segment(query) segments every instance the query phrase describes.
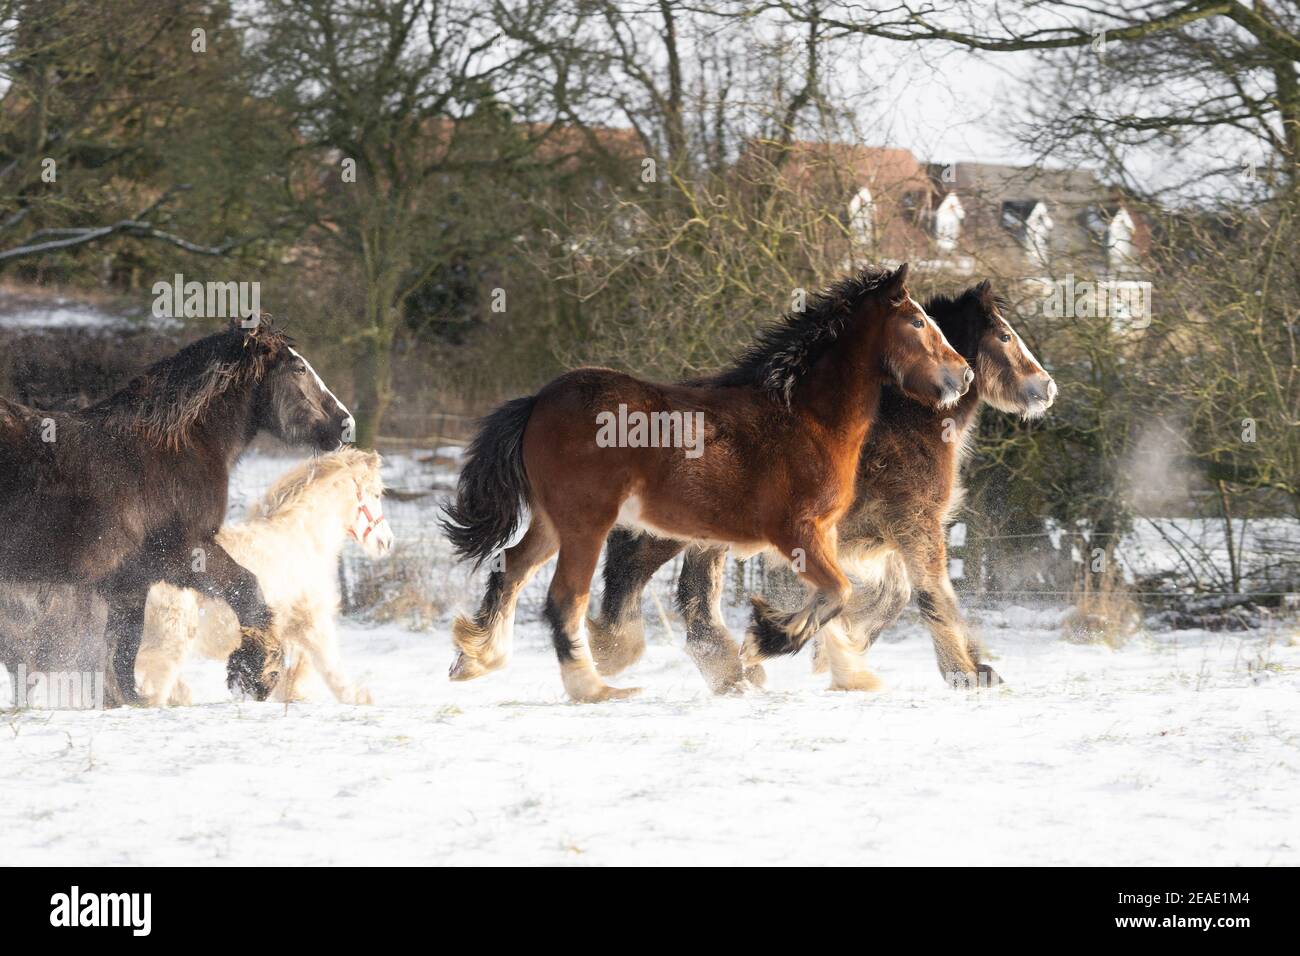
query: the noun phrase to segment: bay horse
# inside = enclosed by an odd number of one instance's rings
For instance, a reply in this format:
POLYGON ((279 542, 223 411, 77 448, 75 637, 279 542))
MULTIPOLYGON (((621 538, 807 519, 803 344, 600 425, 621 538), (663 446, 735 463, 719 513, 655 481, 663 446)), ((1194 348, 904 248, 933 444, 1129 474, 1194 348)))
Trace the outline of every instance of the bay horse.
POLYGON ((545 609, 566 693, 577 702, 626 697, 637 690, 609 688, 598 675, 583 630, 591 580, 606 536, 617 523, 637 525, 671 537, 722 543, 753 551, 773 549, 789 561, 812 592, 799 612, 772 616, 770 626, 800 642, 838 614, 851 590, 836 558, 836 524, 852 503, 855 467, 886 381, 930 407, 949 408, 966 390, 974 374, 906 288, 907 265, 893 271, 871 268, 837 283, 762 332, 737 365, 708 380, 674 385, 654 384, 609 369, 583 368, 559 376, 533 396, 510 401, 486 417, 469 448, 454 502, 447 506, 444 526, 457 553, 480 563, 494 556, 484 598, 475 618, 457 617, 452 630, 458 652, 449 676, 464 681, 504 666, 510 653, 514 610, 520 590, 538 567, 559 551, 545 609), (513 536, 526 504, 532 519, 521 541, 494 558, 513 536))
MULTIPOLYGON (((833 687, 872 687, 859 658, 907 604, 913 592, 931 634, 940 671, 953 686, 979 686, 1001 681, 995 671, 980 660, 980 650, 963 625, 949 578, 944 528, 962 502, 959 473, 982 403, 1029 420, 1043 415, 1056 398, 1057 386, 1006 319, 1007 308, 986 280, 955 297, 935 296, 924 304, 948 340, 975 370, 973 385, 951 410, 938 410, 886 388, 874 426, 860 454, 853 504, 838 526, 840 562, 856 577, 854 592, 840 618, 850 637, 846 643, 817 639, 819 665, 831 665, 833 687)), ((726 551, 619 528, 608 536, 601 614, 588 625, 599 673, 613 675, 638 660, 644 649, 640 598, 655 571, 685 548, 675 601, 686 622, 687 650, 711 689, 720 694, 763 682, 761 658, 798 651, 800 644, 766 626, 767 615, 758 614, 742 654, 722 619, 720 608, 726 551)))
POLYGON ((238 617, 244 641, 227 666, 230 683, 263 700, 276 679, 277 655, 270 633, 272 618, 254 575, 234 561, 214 538, 226 514, 229 471, 256 435, 266 431, 291 444, 332 451, 353 435, 354 419, 283 333, 262 320, 246 330, 237 319, 225 330, 201 339, 153 365, 116 394, 86 409, 68 412, 40 411, 0 397, 0 579, 17 584, 42 582, 85 586, 102 594, 108 605, 105 639, 108 651, 107 700, 112 704, 135 703, 134 667, 149 587, 162 580, 227 602, 238 617))
MULTIPOLYGON (((368 557, 376 560, 390 551, 395 539, 382 511, 383 484, 378 453, 346 448, 299 464, 277 479, 243 521, 224 524, 215 539, 236 561, 255 574, 275 618, 281 648, 297 653, 297 661, 287 668, 274 696, 278 699, 297 700, 315 671, 339 702, 351 704, 371 703, 369 692, 355 684, 343 670, 335 621, 339 610, 339 557, 349 537, 358 543, 368 557)), ((190 691, 180 678, 180 669, 191 652, 225 661, 240 645, 240 627, 233 613, 219 601, 160 582, 151 589, 146 607, 144 635, 137 658, 136 673, 141 693, 151 706, 190 703, 190 691)))

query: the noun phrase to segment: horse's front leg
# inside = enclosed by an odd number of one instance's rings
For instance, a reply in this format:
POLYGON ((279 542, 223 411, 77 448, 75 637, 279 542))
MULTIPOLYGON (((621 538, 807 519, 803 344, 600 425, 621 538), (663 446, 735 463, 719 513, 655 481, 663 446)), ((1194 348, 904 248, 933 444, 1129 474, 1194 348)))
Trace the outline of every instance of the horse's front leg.
POLYGON ((367 689, 353 682, 342 666, 338 635, 334 620, 326 614, 317 614, 311 633, 303 637, 299 642, 316 670, 339 702, 347 704, 372 704, 373 698, 367 689))
POLYGON ((902 551, 919 610, 931 634, 939 670, 948 684, 956 688, 986 687, 1004 683, 993 667, 981 660, 981 650, 977 641, 973 640, 959 610, 956 596, 949 577, 946 546, 942 527, 936 524, 921 534, 914 535, 902 542, 902 551))
POLYGON ((810 522, 802 525, 785 542, 776 542, 781 553, 789 561, 792 568, 812 591, 808 600, 797 612, 783 612, 770 606, 761 597, 751 597, 754 605, 753 621, 747 633, 741 655, 742 664, 749 667, 768 657, 797 653, 822 626, 840 614, 851 592, 851 586, 836 560, 836 542, 834 530, 825 531, 810 522))
POLYGON ((210 540, 194 554, 191 563, 180 563, 168 569, 164 578, 170 584, 194 589, 205 595, 224 601, 236 615, 240 626, 241 644, 227 661, 227 682, 232 690, 238 689, 260 701, 267 699, 279 679, 283 657, 282 647, 273 633, 273 615, 255 575, 239 564, 214 540, 210 540))

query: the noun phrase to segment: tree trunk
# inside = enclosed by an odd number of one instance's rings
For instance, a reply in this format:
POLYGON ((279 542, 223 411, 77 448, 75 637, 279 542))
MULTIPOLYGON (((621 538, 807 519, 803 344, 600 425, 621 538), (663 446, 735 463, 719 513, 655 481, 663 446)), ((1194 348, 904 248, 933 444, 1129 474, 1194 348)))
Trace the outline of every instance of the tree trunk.
POLYGON ((365 338, 355 369, 356 407, 353 411, 356 422, 355 442, 359 447, 373 448, 380 433, 384 415, 391 402, 392 369, 391 334, 382 329, 376 329, 373 334, 365 338))
POLYGON ((1219 493, 1229 567, 1229 574, 1231 593, 1236 594, 1240 593, 1241 581, 1241 568, 1239 556, 1237 552, 1233 528, 1233 522, 1230 506, 1230 500, 1226 482, 1220 479, 1217 483, 1219 493))

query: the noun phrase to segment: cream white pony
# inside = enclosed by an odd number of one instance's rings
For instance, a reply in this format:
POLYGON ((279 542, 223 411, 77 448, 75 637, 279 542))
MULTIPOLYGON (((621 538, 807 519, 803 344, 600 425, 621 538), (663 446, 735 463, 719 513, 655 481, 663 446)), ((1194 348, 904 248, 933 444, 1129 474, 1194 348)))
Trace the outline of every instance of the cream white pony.
MULTIPOLYGON (((224 525, 215 538, 237 562, 254 573, 275 616, 275 628, 286 655, 285 671, 275 693, 278 700, 299 699, 315 671, 341 703, 371 703, 369 692, 353 684, 341 666, 335 619, 339 609, 338 558, 349 536, 356 540, 371 559, 390 551, 394 538, 382 512, 381 458, 374 453, 348 448, 307 461, 280 477, 242 523, 224 525)), ((152 706, 190 703, 190 691, 178 676, 185 659, 194 652, 223 661, 241 644, 237 619, 225 603, 163 583, 152 587, 146 607, 144 633, 136 664, 137 685, 143 698, 152 706)))

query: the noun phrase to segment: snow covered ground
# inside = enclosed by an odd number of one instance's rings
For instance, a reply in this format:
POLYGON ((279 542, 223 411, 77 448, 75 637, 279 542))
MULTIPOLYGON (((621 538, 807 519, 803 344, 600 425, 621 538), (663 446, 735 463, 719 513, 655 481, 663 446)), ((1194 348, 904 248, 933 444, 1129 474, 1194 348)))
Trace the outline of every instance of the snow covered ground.
POLYGON ((181 325, 174 319, 136 312, 133 317, 118 309, 91 303, 84 300, 27 288, 20 290, 0 286, 0 329, 29 330, 73 329, 91 331, 117 330, 136 322, 143 322, 154 328, 178 329, 181 325))
MULTIPOLYGON (((549 569, 524 593, 515 660, 507 670, 471 684, 450 684, 449 615, 479 598, 475 585, 449 563, 436 569, 446 607, 431 631, 346 623, 344 660, 374 695, 374 706, 256 704, 231 700, 220 663, 195 661, 186 668, 196 705, 162 710, 7 711, 8 690, 0 685, 0 862, 13 864, 504 863, 543 864, 1290 864, 1300 863, 1300 637, 1291 623, 1243 633, 1169 632, 1140 636, 1119 650, 1062 642, 1058 612, 1012 607, 978 613, 978 628, 1010 688, 956 693, 941 683, 924 630, 911 618, 887 635, 871 656, 888 689, 872 696, 830 693, 804 657, 771 663, 767 690, 740 698, 711 697, 683 652, 680 623, 665 624, 647 601, 648 656, 614 683, 644 687, 639 698, 593 706, 567 703, 539 611, 549 569)), ((428 522, 433 498, 386 505, 400 539, 420 536, 431 561, 447 561, 428 522)), ((289 462, 256 453, 243 462, 233 482, 232 511, 240 512, 289 462)), ((386 476, 398 488, 430 487, 429 470, 412 457, 394 457, 386 476)), ((743 628, 743 611, 731 607, 732 626, 743 628)))
POLYGON ((620 682, 644 687, 642 697, 598 706, 564 701, 553 656, 539 622, 522 622, 515 662, 505 671, 471 684, 448 683, 449 636, 351 625, 344 638, 347 660, 375 694, 375 706, 231 702, 215 661, 189 666, 197 704, 184 709, 8 713, 0 723, 0 857, 10 864, 502 863, 1179 864, 1300 864, 1300 652, 1294 633, 1168 634, 1113 650, 1062 643, 1038 613, 1012 609, 984 620, 982 630, 1011 689, 957 694, 941 685, 925 637, 911 628, 872 651, 888 690, 871 696, 830 693, 802 658, 775 663, 766 692, 722 700, 709 695, 679 648, 658 634, 645 659, 620 682))

